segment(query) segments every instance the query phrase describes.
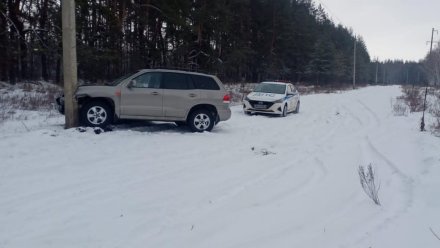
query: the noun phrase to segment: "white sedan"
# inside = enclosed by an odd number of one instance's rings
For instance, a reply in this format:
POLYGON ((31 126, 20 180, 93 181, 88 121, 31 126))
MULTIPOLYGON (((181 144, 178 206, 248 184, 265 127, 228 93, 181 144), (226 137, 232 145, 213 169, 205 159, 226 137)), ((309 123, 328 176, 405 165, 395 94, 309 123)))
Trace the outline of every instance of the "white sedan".
POLYGON ((273 82, 262 82, 255 87, 254 91, 248 94, 243 101, 243 107, 244 113, 249 115, 253 113, 257 113, 274 114, 279 115, 285 117, 289 113, 298 113, 300 105, 300 97, 298 92, 295 88, 291 83, 273 82))

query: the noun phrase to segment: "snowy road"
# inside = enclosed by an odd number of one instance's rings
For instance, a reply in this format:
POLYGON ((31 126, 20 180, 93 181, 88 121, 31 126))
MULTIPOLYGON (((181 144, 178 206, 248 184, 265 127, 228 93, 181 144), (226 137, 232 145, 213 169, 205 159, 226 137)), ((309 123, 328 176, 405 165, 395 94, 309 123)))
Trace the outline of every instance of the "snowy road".
POLYGON ((0 130, 0 247, 187 247, 232 248, 253 247, 440 247, 440 242, 431 234, 429 227, 440 234, 440 140, 426 133, 421 134, 417 129, 419 115, 396 117, 391 114, 391 99, 401 94, 398 86, 390 87, 371 87, 343 93, 302 96, 300 113, 281 118, 262 116, 244 116, 239 105, 232 108, 232 119, 217 126, 212 133, 190 133, 171 124, 161 124, 123 128, 99 135, 90 132, 80 133, 74 130, 63 130, 61 124, 53 124, 23 132, 17 131, 22 124, 6 123, 0 130), (381 185, 379 194, 382 206, 375 206, 362 190, 357 172, 358 166, 371 164, 376 169, 381 185))

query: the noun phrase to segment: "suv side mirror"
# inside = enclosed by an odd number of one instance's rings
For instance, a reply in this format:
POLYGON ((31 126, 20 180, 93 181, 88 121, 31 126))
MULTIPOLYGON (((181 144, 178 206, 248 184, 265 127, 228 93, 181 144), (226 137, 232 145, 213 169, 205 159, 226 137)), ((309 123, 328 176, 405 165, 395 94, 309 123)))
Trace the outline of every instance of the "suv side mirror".
POLYGON ((133 88, 134 83, 136 83, 132 80, 127 84, 127 88, 129 89, 133 88))

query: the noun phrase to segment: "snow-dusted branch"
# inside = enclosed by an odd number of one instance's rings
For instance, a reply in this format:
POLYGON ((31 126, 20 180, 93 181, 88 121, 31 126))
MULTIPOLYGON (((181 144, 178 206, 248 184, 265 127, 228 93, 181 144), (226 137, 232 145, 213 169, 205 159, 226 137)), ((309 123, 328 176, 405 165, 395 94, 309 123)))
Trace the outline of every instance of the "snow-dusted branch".
POLYGON ((381 205, 380 202, 378 194, 380 187, 380 182, 377 186, 376 183, 376 176, 371 164, 367 165, 367 170, 365 170, 363 166, 359 166, 358 173, 359 173, 360 181, 362 187, 364 191, 369 197, 377 205, 381 205))

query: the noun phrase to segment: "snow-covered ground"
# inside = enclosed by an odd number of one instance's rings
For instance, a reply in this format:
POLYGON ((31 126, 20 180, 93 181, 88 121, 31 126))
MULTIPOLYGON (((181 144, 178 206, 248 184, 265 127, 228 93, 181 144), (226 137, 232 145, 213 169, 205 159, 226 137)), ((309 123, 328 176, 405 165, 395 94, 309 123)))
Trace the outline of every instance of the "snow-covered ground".
POLYGON ((260 116, 244 116, 239 105, 232 107, 233 114, 231 120, 219 124, 212 133, 191 133, 172 124, 164 123, 140 125, 132 124, 119 126, 114 131, 97 135, 90 131, 63 130, 63 118, 36 114, 25 120, 0 123, 0 248, 34 247, 91 247, 189 247, 193 248, 322 247, 440 247, 440 242, 430 230, 440 235, 440 139, 430 134, 418 132, 420 113, 399 117, 392 115, 390 100, 401 94, 399 86, 386 87, 372 87, 336 94, 316 94, 302 97, 300 113, 283 118, 260 116), (376 206, 361 189, 357 168, 372 163, 381 185, 379 195, 382 205, 376 206))

